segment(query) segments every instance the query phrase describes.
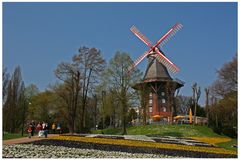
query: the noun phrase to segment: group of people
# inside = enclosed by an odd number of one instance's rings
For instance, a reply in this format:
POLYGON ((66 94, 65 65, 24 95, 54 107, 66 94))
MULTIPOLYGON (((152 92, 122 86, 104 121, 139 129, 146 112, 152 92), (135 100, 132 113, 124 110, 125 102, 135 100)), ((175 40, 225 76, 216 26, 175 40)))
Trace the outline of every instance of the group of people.
MULTIPOLYGON (((36 126, 34 121, 33 120, 31 123, 29 123, 27 131, 28 132, 28 136, 30 139, 33 135, 34 137, 35 130, 38 134, 38 137, 43 137, 43 135, 46 139, 47 137, 47 136, 50 130, 49 124, 44 122, 39 122, 36 126)), ((57 125, 57 127, 55 123, 53 123, 51 128, 52 134, 55 134, 57 132, 59 134, 61 134, 61 127, 59 122, 57 125)))
POLYGON ((52 133, 55 134, 56 133, 61 134, 62 130, 61 132, 61 126, 59 122, 57 125, 57 127, 55 123, 53 123, 51 129, 52 129, 52 133))

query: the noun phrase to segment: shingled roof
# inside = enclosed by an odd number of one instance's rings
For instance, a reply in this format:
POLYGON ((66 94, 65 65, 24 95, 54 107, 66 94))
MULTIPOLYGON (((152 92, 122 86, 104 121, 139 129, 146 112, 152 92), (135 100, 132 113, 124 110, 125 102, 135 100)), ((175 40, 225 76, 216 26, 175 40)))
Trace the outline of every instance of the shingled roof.
POLYGON ((162 81, 166 80, 167 81, 172 80, 172 79, 168 72, 166 67, 155 58, 149 57, 149 59, 148 66, 145 72, 144 79, 143 77, 144 81, 151 81, 153 80, 160 81, 158 80, 162 81))
POLYGON ((148 66, 145 72, 145 74, 142 81, 140 83, 136 83, 133 87, 135 89, 141 89, 143 86, 144 85, 157 82, 164 83, 169 82, 176 87, 174 88, 177 89, 183 86, 184 86, 184 82, 178 79, 172 79, 172 78, 169 74, 168 70, 167 69, 164 65, 154 58, 150 56, 148 58, 148 66))

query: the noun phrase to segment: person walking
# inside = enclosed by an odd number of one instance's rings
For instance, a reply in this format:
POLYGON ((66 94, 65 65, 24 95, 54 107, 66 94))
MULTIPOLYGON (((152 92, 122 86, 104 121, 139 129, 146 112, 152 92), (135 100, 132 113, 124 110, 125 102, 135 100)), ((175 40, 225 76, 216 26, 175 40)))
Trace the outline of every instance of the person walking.
POLYGON ((42 124, 39 122, 37 125, 36 130, 38 134, 38 137, 40 137, 40 133, 42 130, 42 124))
POLYGON ((38 138, 45 136, 44 135, 43 126, 42 128, 42 124, 43 123, 39 122, 36 129, 38 134, 38 138))
POLYGON ((28 138, 31 138, 32 132, 32 124, 30 123, 27 130, 28 134, 28 138))
POLYGON ((39 130, 40 132, 42 129, 42 124, 39 122, 37 125, 36 130, 39 134, 39 130))
POLYGON ((35 128, 35 122, 33 120, 31 124, 32 125, 32 129, 31 136, 34 136, 35 128))
POLYGON ((52 133, 55 134, 56 126, 54 122, 52 125, 52 133))
POLYGON ((45 139, 47 137, 46 128, 46 123, 44 122, 42 124, 42 128, 44 133, 45 139))
POLYGON ((49 128, 49 127, 48 123, 45 123, 45 137, 46 139, 48 134, 49 128))
POLYGON ((61 126, 59 122, 57 125, 57 130, 60 135, 61 133, 61 126))

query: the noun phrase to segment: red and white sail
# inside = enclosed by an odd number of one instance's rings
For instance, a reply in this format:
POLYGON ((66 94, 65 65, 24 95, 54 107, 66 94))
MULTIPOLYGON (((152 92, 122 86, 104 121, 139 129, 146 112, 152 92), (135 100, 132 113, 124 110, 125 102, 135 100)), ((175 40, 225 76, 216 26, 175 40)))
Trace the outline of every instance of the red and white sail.
POLYGON ((130 73, 144 58, 153 52, 155 52, 154 56, 155 56, 157 60, 165 66, 166 66, 167 69, 174 73, 175 73, 179 72, 179 68, 172 62, 163 54, 159 50, 157 47, 159 46, 160 48, 164 46, 179 30, 183 27, 183 25, 179 23, 177 23, 163 36, 159 39, 155 45, 152 45, 152 42, 145 36, 134 26, 133 26, 129 29, 142 41, 149 47, 151 48, 141 56, 131 64, 128 68, 128 73, 130 73))

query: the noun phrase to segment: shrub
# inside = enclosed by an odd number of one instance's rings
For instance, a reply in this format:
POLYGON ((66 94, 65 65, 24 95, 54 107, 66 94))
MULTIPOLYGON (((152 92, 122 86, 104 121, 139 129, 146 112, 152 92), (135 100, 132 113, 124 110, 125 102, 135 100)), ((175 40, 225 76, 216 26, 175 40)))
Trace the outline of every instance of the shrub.
POLYGON ((222 133, 222 129, 219 127, 215 127, 214 125, 213 130, 214 132, 218 134, 221 134, 222 133))
POLYGON ((222 131, 223 134, 232 138, 236 138, 237 136, 237 129, 232 127, 226 127, 228 128, 224 128, 222 131))

